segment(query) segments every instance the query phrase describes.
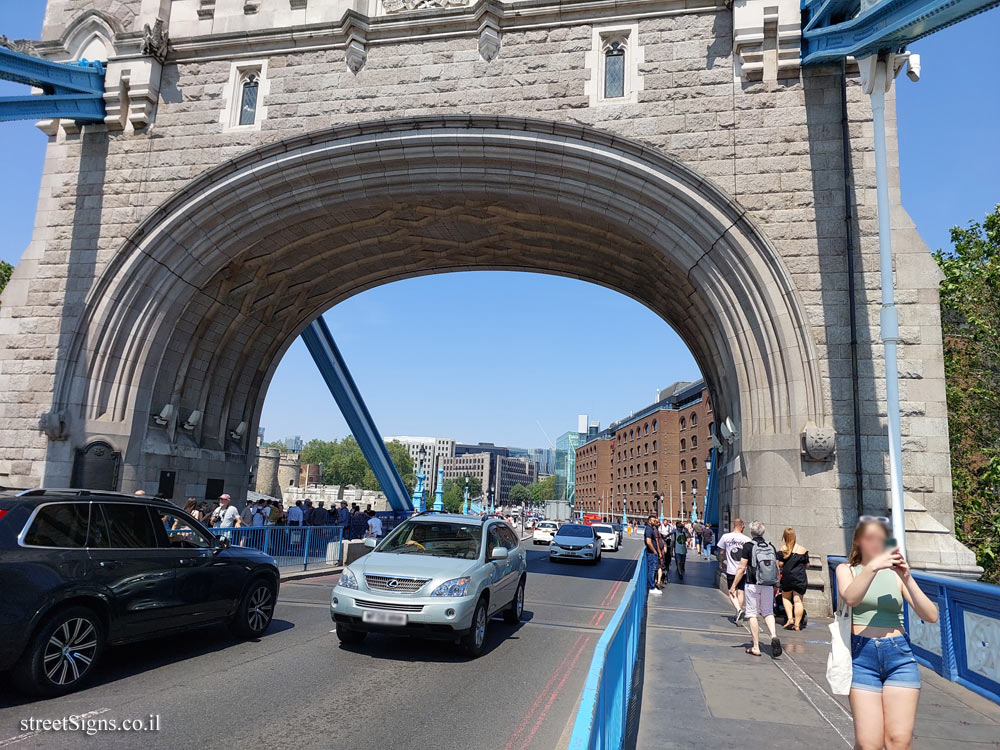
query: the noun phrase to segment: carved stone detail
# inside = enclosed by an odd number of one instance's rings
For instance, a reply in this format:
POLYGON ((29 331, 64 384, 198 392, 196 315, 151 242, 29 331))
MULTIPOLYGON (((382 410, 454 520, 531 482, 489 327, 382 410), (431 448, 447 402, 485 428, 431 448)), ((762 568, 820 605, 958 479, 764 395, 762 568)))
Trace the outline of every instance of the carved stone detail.
POLYGON ((46 412, 42 414, 39 421, 39 428, 50 440, 57 441, 66 440, 68 436, 65 413, 61 411, 46 412))
POLYGON ((747 81, 774 81, 778 79, 797 75, 801 60, 801 14, 799 0, 742 0, 733 3, 733 48, 739 59, 740 78, 747 81))
POLYGON ((9 39, 7 36, 0 34, 0 46, 4 47, 13 52, 29 55, 36 55, 35 42, 27 39, 9 39))
POLYGON ((462 7, 469 5, 470 0, 383 0, 383 8, 386 13, 393 13, 433 8, 439 8, 462 7))
POLYGON ((480 54, 485 61, 490 62, 498 55, 501 45, 501 37, 499 27, 496 20, 488 17, 479 28, 478 47, 480 54))
POLYGON ((258 13, 261 5, 260 0, 245 0, 243 7, 243 11, 245 15, 252 15, 258 13))
POLYGON ((307 5, 307 0, 289 0, 289 5, 291 10, 302 10, 306 9, 307 5))
POLYGON ((200 0, 199 6, 197 9, 197 14, 200 19, 210 19, 214 17, 216 0, 200 0))
POLYGON ((835 450, 835 442, 836 434, 834 429, 808 424, 802 434, 802 454, 805 460, 819 462, 827 461, 832 457, 835 450))
POLYGON ((354 32, 350 35, 345 52, 345 60, 348 67, 353 73, 357 74, 365 64, 367 57, 367 49, 366 40, 359 32, 354 32))
POLYGON ((143 38, 141 43, 140 52, 142 55, 151 56, 161 63, 165 62, 168 50, 169 42, 169 35, 165 28, 163 19, 157 18, 153 26, 145 24, 143 30, 143 38))

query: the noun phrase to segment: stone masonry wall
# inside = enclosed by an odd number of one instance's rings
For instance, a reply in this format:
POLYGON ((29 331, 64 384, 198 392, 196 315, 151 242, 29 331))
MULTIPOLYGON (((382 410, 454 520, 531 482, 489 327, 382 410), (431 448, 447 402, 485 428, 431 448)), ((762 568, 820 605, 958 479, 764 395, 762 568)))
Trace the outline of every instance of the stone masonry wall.
MULTIPOLYGON (((733 196, 779 250, 802 298, 824 366, 824 391, 837 435, 836 481, 806 498, 775 497, 772 523, 839 528, 852 522, 841 492, 855 485, 841 126, 841 81, 839 69, 803 69, 799 78, 748 83, 734 76, 731 11, 723 8, 638 20, 643 86, 636 103, 593 106, 585 90, 593 26, 588 23, 504 33, 499 55, 489 63, 481 58, 475 35, 371 45, 364 67, 356 75, 348 69, 343 48, 267 55, 267 117, 259 131, 225 131, 219 120, 232 61, 225 58, 165 63, 155 124, 147 133, 113 132, 91 125, 78 134, 61 132, 49 142, 34 235, 0 308, 0 421, 0 485, 34 486, 68 473, 74 441, 52 442, 39 430, 39 417, 50 408, 56 358, 70 337, 88 291, 136 225, 169 196, 209 168, 261 144, 338 124, 425 114, 507 114, 583 124, 637 140, 690 165, 733 196)), ((906 490, 950 529, 952 512, 935 270, 927 251, 901 207, 894 216, 903 344, 901 352, 906 490)), ((856 210, 855 241, 859 254, 857 285, 866 506, 871 512, 886 510, 883 360, 878 340, 878 253, 870 108, 852 74, 847 89, 856 210)), ((83 6, 103 8, 130 29, 138 2, 52 0, 45 36, 52 39, 83 6)))

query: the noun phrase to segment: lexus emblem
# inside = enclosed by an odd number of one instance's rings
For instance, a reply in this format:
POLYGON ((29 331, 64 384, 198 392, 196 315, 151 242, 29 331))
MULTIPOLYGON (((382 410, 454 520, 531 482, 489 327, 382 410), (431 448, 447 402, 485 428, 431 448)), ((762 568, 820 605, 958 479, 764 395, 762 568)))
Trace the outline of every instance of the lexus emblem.
POLYGON ((396 579, 392 579, 388 581, 387 585, 388 587, 393 589, 398 588, 400 582, 396 579))

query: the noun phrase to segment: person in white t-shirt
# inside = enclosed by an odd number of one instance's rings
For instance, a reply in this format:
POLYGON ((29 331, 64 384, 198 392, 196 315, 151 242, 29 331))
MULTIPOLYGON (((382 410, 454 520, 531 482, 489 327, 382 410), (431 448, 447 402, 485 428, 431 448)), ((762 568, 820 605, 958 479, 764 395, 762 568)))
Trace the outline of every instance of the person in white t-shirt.
POLYGON ((383 527, 381 519, 377 517, 374 511, 369 511, 368 530, 366 536, 376 539, 380 538, 383 533, 383 527))
MULTIPOLYGON (((725 564, 727 583, 727 591, 731 588, 742 559, 743 546, 752 539, 743 533, 745 523, 739 518, 735 518, 733 525, 733 530, 723 535, 718 541, 716 546, 721 551, 725 564)), ((745 596, 744 592, 745 576, 738 583, 735 594, 729 594, 730 599, 736 610, 736 624, 740 625, 745 617, 745 596)))
POLYGON ((230 495, 224 494, 219 497, 219 505, 213 512, 211 516, 212 525, 216 527, 227 528, 238 527, 242 526, 242 520, 238 511, 231 503, 230 495))

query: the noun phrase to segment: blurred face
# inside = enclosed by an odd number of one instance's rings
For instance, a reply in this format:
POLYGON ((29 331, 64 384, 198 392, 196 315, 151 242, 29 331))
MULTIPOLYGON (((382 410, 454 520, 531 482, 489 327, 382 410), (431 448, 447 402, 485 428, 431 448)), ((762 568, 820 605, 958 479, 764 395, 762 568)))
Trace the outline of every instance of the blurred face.
POLYGON ((858 545, 863 560, 868 560, 881 554, 884 550, 887 533, 884 527, 879 522, 871 522, 866 524, 858 539, 858 545))

